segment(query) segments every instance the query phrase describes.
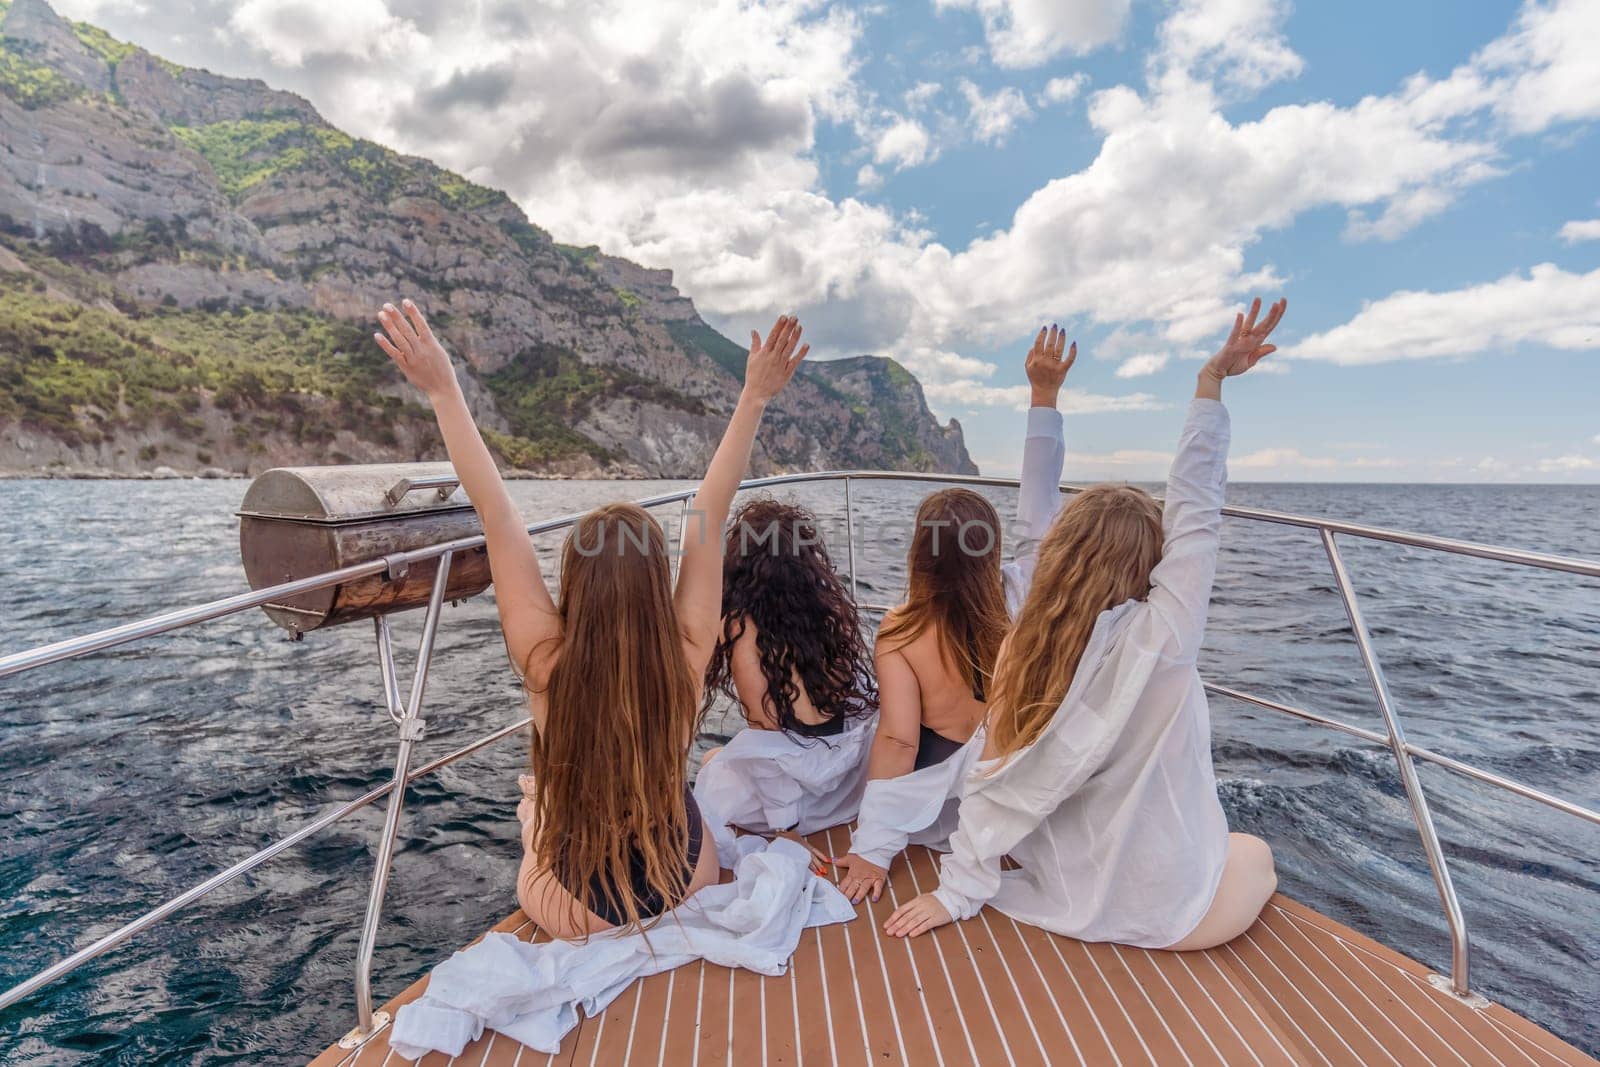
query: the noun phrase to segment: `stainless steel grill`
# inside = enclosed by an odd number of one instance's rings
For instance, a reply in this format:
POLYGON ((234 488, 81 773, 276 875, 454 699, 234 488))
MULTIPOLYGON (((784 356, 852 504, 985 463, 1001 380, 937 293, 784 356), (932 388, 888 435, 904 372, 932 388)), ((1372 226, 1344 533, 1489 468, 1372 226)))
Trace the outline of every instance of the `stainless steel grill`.
MULTIPOLYGON (((240 551, 250 588, 268 589, 357 564, 383 559, 383 571, 281 596, 261 605, 268 617, 296 635, 328 626, 427 605, 438 568, 437 556, 413 560, 400 554, 481 533, 480 523, 448 462, 278 468, 263 473, 249 486, 240 509, 240 551)), ((447 600, 462 600, 483 591, 491 582, 486 552, 481 546, 455 555, 444 594, 447 600)))

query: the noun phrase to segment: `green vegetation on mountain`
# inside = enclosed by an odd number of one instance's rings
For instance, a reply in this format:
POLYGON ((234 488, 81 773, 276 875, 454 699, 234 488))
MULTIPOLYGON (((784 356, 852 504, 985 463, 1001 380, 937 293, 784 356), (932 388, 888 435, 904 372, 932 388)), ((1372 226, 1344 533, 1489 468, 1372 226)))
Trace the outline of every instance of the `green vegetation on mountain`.
MULTIPOLYGON (((701 471, 743 379, 745 348, 706 325, 666 271, 607 256, 598 247, 557 243, 502 192, 330 126, 301 98, 260 84, 182 68, 53 11, 46 0, 0 0, 0 206, 0 470, 138 474, 156 463, 191 472, 208 466, 244 473, 279 464, 416 459, 439 454, 434 422, 370 341, 371 315, 380 302, 410 295, 424 306, 460 362, 459 371, 490 444, 513 467, 582 476, 688 477, 701 471)), ((971 469, 958 426, 934 421, 909 374, 868 357, 841 368, 808 365, 770 411, 751 465, 759 473, 815 465, 971 469)))
MULTIPOLYGON (((137 51, 137 46, 117 40, 101 28, 85 22, 70 22, 71 29, 78 40, 87 48, 113 69, 131 54, 137 51)), ((5 13, 0 10, 0 18, 5 13)))
MULTIPOLYGON (((38 109, 68 100, 83 93, 81 87, 62 76, 48 66, 31 61, 8 40, 0 43, 0 93, 10 97, 26 109, 38 109)), ((0 18, 4 18, 4 9, 0 7, 0 18)))
POLYGON ((699 352, 707 356, 742 382, 748 353, 745 348, 729 339, 702 322, 668 323, 668 330, 674 341, 688 350, 699 352))
POLYGON ((296 118, 261 118, 218 122, 194 127, 173 125, 173 135, 208 160, 224 191, 235 200, 271 178, 322 162, 353 177, 363 193, 386 201, 409 190, 408 186, 422 182, 423 190, 451 208, 469 211, 506 200, 505 195, 422 161, 404 156, 376 143, 352 137, 329 126, 308 123, 296 118))
POLYGON ((95 442, 123 427, 139 428, 156 422, 172 430, 200 432, 194 417, 206 400, 246 421, 289 430, 298 441, 329 441, 340 428, 365 433, 411 413, 403 401, 377 391, 388 381, 388 368, 364 329, 308 312, 263 311, 241 308, 222 313, 158 309, 133 319, 109 310, 49 299, 14 275, 0 275, 0 413, 71 442, 95 442))
POLYGON ((572 427, 589 414, 597 400, 622 397, 658 404, 693 414, 704 414, 703 403, 616 365, 589 365, 570 350, 551 345, 537 345, 524 351, 484 380, 502 415, 513 430, 513 436, 499 435, 495 445, 519 467, 529 467, 578 454, 587 454, 605 463, 618 457, 572 427))

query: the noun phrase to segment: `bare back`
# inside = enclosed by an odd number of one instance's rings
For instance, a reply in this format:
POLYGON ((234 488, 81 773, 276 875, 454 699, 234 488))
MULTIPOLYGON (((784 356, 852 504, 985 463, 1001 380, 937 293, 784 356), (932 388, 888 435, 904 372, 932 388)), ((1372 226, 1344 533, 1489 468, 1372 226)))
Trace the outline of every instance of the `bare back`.
MULTIPOLYGON (((944 653, 940 630, 934 624, 908 642, 889 648, 880 640, 875 653, 879 666, 881 697, 886 703, 892 698, 887 690, 893 688, 896 674, 903 678, 907 672, 914 679, 918 705, 918 724, 952 740, 964 742, 970 738, 985 716, 986 704, 976 696, 959 669, 944 653), (887 667, 891 680, 886 684, 883 676, 887 667)), ((895 617, 892 611, 885 622, 895 617)))

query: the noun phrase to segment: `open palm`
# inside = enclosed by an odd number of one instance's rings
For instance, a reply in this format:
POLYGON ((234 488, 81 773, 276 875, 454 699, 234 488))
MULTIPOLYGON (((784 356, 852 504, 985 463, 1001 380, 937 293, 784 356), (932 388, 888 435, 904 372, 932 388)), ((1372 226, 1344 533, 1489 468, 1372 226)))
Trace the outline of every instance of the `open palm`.
POLYGON ((1261 300, 1257 297, 1252 303, 1247 317, 1244 313, 1237 314, 1233 329, 1223 346, 1207 363, 1204 372, 1219 380, 1244 373, 1254 367, 1259 360, 1277 350, 1275 345, 1265 343, 1267 337, 1279 323, 1287 306, 1286 298, 1278 300, 1269 309, 1265 318, 1258 323, 1257 318, 1261 308, 1261 300))

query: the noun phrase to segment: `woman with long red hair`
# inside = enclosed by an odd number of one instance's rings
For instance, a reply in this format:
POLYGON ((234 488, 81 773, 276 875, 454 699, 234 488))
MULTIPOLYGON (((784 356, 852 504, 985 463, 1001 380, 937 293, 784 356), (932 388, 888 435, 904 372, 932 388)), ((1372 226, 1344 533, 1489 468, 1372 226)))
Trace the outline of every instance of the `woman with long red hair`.
POLYGON ((615 927, 642 927, 719 877, 716 849, 687 785, 686 760, 697 722, 705 672, 721 632, 723 528, 765 408, 794 374, 810 346, 798 347, 801 329, 794 317, 780 317, 765 340, 753 332, 742 393, 691 507, 677 582, 672 581, 665 531, 643 508, 627 503, 604 505, 579 519, 563 549, 559 603, 549 593, 525 522, 509 495, 471 416, 448 355, 413 301, 384 305, 376 340, 412 384, 429 398, 457 475, 482 520, 506 648, 532 704, 532 777, 521 806, 524 856, 517 882, 518 900, 529 917, 556 938, 576 938, 615 927))
POLYGON ((877 636, 875 655, 880 697, 879 725, 868 755, 867 784, 849 854, 838 860, 842 891, 854 902, 880 897, 892 858, 909 841, 940 845, 951 829, 956 803, 943 798, 950 776, 940 768, 967 745, 986 714, 998 650, 1031 581, 1036 546, 1060 505, 1059 481, 1066 454, 1058 394, 1078 352, 1058 326, 1041 329, 1024 362, 1032 400, 1027 418, 1017 516, 1020 538, 1014 561, 1001 566, 1003 533, 998 515, 986 497, 966 488, 948 488, 931 494, 919 505, 907 559, 908 580, 906 600, 887 614, 877 636))

